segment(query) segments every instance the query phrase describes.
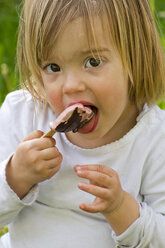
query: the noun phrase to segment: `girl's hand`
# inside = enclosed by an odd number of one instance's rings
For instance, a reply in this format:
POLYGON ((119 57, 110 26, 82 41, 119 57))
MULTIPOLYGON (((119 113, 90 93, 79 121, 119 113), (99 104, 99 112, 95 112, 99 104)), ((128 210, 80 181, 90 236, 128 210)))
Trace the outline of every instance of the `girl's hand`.
POLYGON ((78 176, 89 180, 89 183, 81 182, 77 185, 80 189, 93 195, 97 197, 95 199, 93 203, 94 204, 89 204, 83 203, 79 206, 82 210, 93 213, 100 212, 104 214, 105 216, 113 211, 114 211, 119 208, 122 202, 124 193, 120 184, 119 178, 117 173, 112 169, 108 167, 100 165, 85 165, 81 166, 77 165, 75 167, 75 172, 76 170, 78 176))
POLYGON ((80 189, 91 194, 95 196, 95 201, 91 204, 82 203, 78 206, 83 210, 91 213, 95 213, 99 212, 103 214, 107 221, 118 236, 127 229, 139 216, 139 205, 137 201, 129 194, 122 189, 119 178, 117 172, 110 168, 102 165, 76 165, 75 170, 78 176, 89 180, 89 183, 81 182, 77 185, 80 189))
POLYGON ((41 138, 44 132, 38 131, 34 131, 19 144, 15 153, 11 159, 7 167, 6 176, 7 174, 7 180, 10 186, 17 194, 21 198, 29 191, 32 186, 38 183, 50 178, 57 173, 60 167, 62 160, 62 156, 58 150, 55 146, 55 140, 52 138, 41 138))

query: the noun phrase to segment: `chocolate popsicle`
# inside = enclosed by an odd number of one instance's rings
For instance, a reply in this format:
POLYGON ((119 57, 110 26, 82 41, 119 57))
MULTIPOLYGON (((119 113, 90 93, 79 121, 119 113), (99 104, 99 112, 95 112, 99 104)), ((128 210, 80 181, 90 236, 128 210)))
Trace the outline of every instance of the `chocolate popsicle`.
POLYGON ((49 131, 42 136, 43 137, 51 137, 55 134, 56 130, 58 132, 68 132, 73 131, 71 132, 76 132, 86 124, 90 120, 91 120, 94 115, 93 110, 92 112, 91 108, 83 106, 82 104, 75 104, 71 106, 70 106, 63 111, 54 121, 50 122, 50 131, 49 131))

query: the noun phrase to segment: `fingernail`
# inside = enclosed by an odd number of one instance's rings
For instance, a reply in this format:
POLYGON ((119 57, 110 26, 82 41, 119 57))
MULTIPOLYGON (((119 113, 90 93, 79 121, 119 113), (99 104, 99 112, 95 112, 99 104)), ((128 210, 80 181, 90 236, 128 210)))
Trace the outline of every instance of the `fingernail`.
POLYGON ((78 187, 82 187, 84 184, 81 182, 79 182, 78 185, 78 187))
POLYGON ((82 174, 82 170, 78 169, 80 170, 77 170, 77 174, 80 175, 82 174))
POLYGON ((75 168, 76 172, 78 170, 81 170, 81 167, 78 165, 76 165, 75 168))

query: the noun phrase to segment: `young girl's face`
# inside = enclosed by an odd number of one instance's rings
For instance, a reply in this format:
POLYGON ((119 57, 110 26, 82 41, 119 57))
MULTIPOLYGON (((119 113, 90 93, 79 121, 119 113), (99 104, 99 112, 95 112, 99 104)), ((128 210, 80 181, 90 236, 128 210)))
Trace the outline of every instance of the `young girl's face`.
POLYGON ((66 133, 70 141, 75 144, 85 148, 91 148, 100 146, 116 140, 120 138, 136 124, 137 110, 135 106, 129 101, 128 92, 128 81, 123 68, 119 55, 115 51, 112 46, 108 34, 104 33, 101 22, 99 18, 95 18, 95 34, 97 38, 97 49, 96 51, 94 42, 89 49, 89 47, 83 20, 82 18, 78 18, 69 23, 61 34, 54 45, 53 49, 50 53, 49 61, 44 61, 41 72, 45 90, 49 104, 50 104, 54 112, 58 115, 67 107, 75 103, 82 103, 85 105, 91 105, 94 110, 95 114, 94 118, 83 128, 76 133, 66 133))

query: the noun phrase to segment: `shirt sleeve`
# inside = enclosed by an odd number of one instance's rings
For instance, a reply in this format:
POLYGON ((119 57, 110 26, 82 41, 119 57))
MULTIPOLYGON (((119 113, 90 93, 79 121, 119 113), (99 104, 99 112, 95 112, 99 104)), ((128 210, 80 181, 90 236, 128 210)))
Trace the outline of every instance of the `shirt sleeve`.
POLYGON ((19 198, 15 192, 10 188, 6 180, 6 167, 12 155, 15 151, 18 145, 21 141, 28 133, 32 131, 33 127, 33 117, 34 107, 31 100, 27 98, 23 95, 21 91, 20 91, 9 94, 0 109, 0 128, 1 132, 0 139, 0 227, 10 223, 17 214, 21 211, 23 207, 30 205, 35 201, 38 195, 38 186, 33 187, 29 193, 21 200, 19 198))
POLYGON ((140 216, 125 232, 118 236, 117 237, 113 231, 113 235, 112 233, 114 239, 117 246, 116 247, 124 248, 127 247, 131 248, 134 247, 139 248, 146 247, 150 248, 151 247, 163 247, 165 242, 164 229, 165 231, 165 219, 164 215, 157 213, 149 206, 145 203, 141 203, 140 206, 140 216))
POLYGON ((127 247, 131 248, 134 247, 140 248, 143 247, 165 247, 165 237, 164 233, 165 227, 165 155, 164 151, 165 145, 165 131, 161 129, 161 136, 158 138, 150 152, 144 168, 143 173, 140 193, 143 198, 143 202, 139 203, 140 207, 140 216, 125 232, 118 236, 116 236, 114 232, 112 234, 117 246, 122 248, 127 247))
POLYGON ((1 108, 0 109, 0 128, 1 132, 0 139, 0 162, 8 157, 11 153, 15 152, 16 149, 18 145, 23 139, 25 137, 31 132, 33 131, 34 115, 34 104, 32 100, 32 97, 25 91, 16 91, 7 95, 7 96, 1 108))
POLYGON ((0 163, 0 209, 0 226, 2 227, 12 222, 12 221, 15 217, 22 209, 23 207, 31 205, 36 199, 38 195, 38 185, 35 185, 21 201, 20 199, 17 195, 9 186, 6 180, 6 176, 5 174, 6 170, 6 166, 10 158, 10 156, 8 159, 0 163))

